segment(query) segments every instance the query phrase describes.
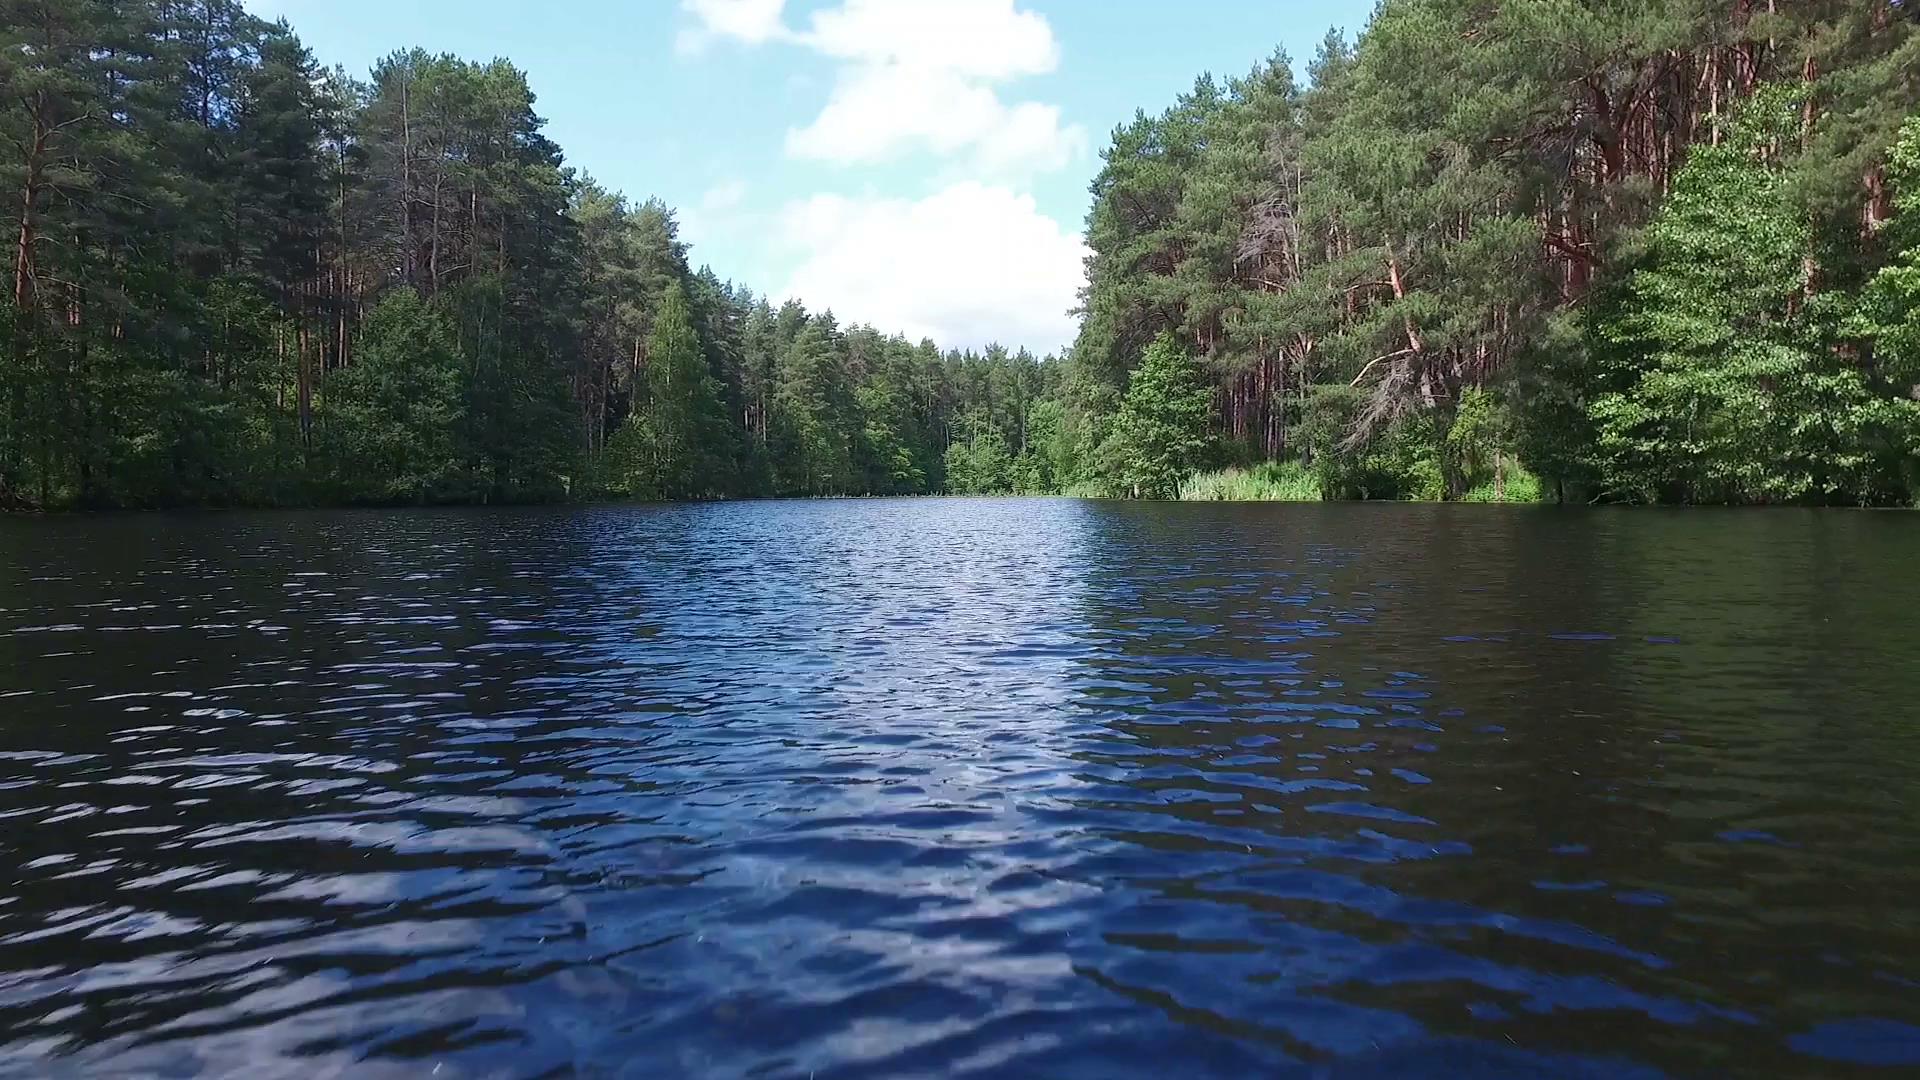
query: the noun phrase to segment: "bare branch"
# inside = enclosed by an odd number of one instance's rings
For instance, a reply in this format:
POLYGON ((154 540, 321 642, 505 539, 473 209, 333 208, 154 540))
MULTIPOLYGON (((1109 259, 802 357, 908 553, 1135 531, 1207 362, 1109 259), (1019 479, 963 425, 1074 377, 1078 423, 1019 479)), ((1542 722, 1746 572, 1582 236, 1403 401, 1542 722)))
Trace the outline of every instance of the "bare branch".
POLYGON ((1356 388, 1372 370, 1376 366, 1383 362, 1413 354, 1418 351, 1410 347, 1377 357, 1364 366, 1360 373, 1350 382, 1349 387, 1356 388))

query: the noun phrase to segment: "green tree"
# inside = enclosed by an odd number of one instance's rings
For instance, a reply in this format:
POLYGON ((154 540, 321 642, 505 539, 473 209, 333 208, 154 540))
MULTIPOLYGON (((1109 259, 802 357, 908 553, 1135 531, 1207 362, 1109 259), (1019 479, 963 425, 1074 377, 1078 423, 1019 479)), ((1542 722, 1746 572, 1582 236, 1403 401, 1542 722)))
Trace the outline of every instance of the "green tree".
POLYGON ((1884 239, 1897 255, 1865 284, 1848 329, 1868 344, 1873 372, 1884 386, 1889 400, 1880 452, 1886 467, 1902 476, 1908 501, 1920 500, 1920 115, 1908 120, 1897 143, 1889 150, 1887 172, 1897 214, 1884 224, 1884 239))
POLYGON ((923 491, 926 478, 909 445, 912 422, 908 400, 902 387, 893 380, 891 372, 884 370, 869 375, 856 394, 856 402, 863 424, 858 447, 864 492, 876 494, 906 494, 923 491))
POLYGON ((1872 448, 1875 433, 1897 419, 1893 402, 1875 393, 1858 367, 1824 346, 1808 314, 1810 228, 1779 167, 1768 156, 1798 125, 1800 89, 1775 87, 1758 95, 1723 144, 1696 147, 1651 229, 1647 254, 1614 304, 1596 317, 1605 363, 1600 376, 1610 388, 1591 403, 1601 479, 1611 495, 1646 500, 1768 502, 1815 500, 1871 501, 1880 488, 1872 448))
POLYGON ((252 18, 240 0, 0 0, 0 178, 11 244, 0 336, 0 506, 553 498, 591 495, 599 478, 659 496, 1077 490, 1171 493, 1168 477, 1200 462, 1310 464, 1328 495, 1455 498, 1496 483, 1514 453, 1565 498, 1887 502, 1913 498, 1920 256, 1914 104, 1920 100, 1920 24, 1890 0, 1776 3, 1383 0, 1357 40, 1329 33, 1300 86, 1280 53, 1238 78, 1201 77, 1163 112, 1144 111, 1115 131, 1090 194, 1088 278, 1080 337, 1064 362, 1001 346, 949 351, 762 298, 693 266, 670 207, 609 192, 568 167, 519 68, 411 48, 388 54, 361 80, 317 64, 288 25, 252 18), (456 399, 379 400, 452 372, 456 399), (1164 334, 1185 365, 1167 378, 1164 334))
POLYGON ((468 277, 448 285, 434 303, 454 331, 462 364, 462 442, 472 470, 469 498, 480 501, 516 501, 565 497, 580 462, 581 424, 568 391, 564 365, 545 336, 514 325, 506 284, 497 273, 468 277))
POLYGON ((953 494, 1004 494, 1014 491, 1014 459, 1008 441, 996 426, 977 412, 961 417, 955 428, 966 435, 947 448, 945 467, 947 491, 953 494))
POLYGON ((460 493, 463 469, 457 433, 464 420, 461 397, 461 363, 451 326, 414 291, 404 287, 390 292, 370 314, 360 336, 355 366, 333 374, 325 386, 330 411, 326 443, 334 489, 349 500, 377 502, 428 502, 460 493))
POLYGON ((1889 151, 1888 180, 1895 192, 1894 201, 1898 214, 1884 225, 1884 239, 1896 254, 1889 264, 1878 270, 1863 290, 1854 331, 1871 343, 1875 364, 1894 387, 1920 388, 1920 115, 1907 121, 1899 140, 1889 151))
POLYGON ((614 437, 608 453, 614 489, 626 495, 648 498, 702 498, 725 494, 730 488, 720 431, 725 424, 718 382, 708 369, 684 293, 677 284, 669 286, 653 322, 647 350, 647 366, 643 374, 645 394, 640 408, 614 437))
POLYGON ((1163 335, 1148 347, 1139 366, 1132 373, 1110 437, 1118 447, 1118 470, 1113 477, 1119 487, 1137 497, 1170 498, 1177 494, 1181 483, 1197 471, 1208 445, 1208 425, 1213 395, 1197 367, 1171 335, 1163 335))
POLYGON ((859 415, 847 375, 843 343, 830 314, 808 318, 782 356, 774 402, 774 451, 781 492, 789 494, 840 495, 851 493, 856 486, 852 455, 853 420, 859 415))

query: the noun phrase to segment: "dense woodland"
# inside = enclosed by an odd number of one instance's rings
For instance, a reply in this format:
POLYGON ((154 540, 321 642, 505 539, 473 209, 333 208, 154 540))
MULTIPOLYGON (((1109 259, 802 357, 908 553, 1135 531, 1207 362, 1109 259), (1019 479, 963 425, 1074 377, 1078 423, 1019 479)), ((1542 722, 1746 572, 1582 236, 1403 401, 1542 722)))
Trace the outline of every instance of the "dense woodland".
POLYGON ((393 53, 363 79, 319 65, 287 25, 253 19, 233 0, 0 0, 0 188, 14 245, 0 316, 0 503, 13 508, 1058 491, 1156 497, 1217 493, 1194 474, 1228 468, 1299 496, 1911 505, 1920 481, 1920 22, 1896 0, 1385 0, 1355 43, 1332 34, 1302 73, 1281 55, 1240 79, 1203 78, 1170 108, 1119 127, 1093 186, 1083 330, 1068 357, 946 351, 753 294, 691 264, 670 208, 611 193, 564 164, 519 69, 415 50, 393 53))

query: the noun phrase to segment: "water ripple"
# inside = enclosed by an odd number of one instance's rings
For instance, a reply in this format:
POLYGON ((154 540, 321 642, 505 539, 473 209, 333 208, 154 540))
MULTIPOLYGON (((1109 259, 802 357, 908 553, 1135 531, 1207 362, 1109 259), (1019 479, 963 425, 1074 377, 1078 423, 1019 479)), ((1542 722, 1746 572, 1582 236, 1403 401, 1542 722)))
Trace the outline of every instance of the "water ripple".
POLYGON ((1874 515, 1533 514, 1460 507, 1172 507, 1045 500, 955 500, 570 510, 119 517, 0 523, 0 1074, 855 1076, 1815 1075, 1920 1062, 1920 931, 1905 911, 1920 882, 1919 735, 1909 519, 1874 515))

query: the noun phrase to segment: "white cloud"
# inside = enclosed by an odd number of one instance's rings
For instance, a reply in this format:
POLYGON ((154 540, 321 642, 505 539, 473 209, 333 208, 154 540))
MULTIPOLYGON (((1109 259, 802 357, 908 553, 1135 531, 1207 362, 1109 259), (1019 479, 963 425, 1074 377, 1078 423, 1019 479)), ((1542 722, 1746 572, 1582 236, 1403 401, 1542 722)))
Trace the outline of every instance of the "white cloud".
POLYGON ((735 178, 723 181, 706 190, 694 204, 678 208, 678 219, 682 236, 697 245, 737 232, 747 221, 749 216, 742 211, 749 189, 745 181, 735 178))
POLYGON ((1035 102, 1007 103, 997 84, 1055 70, 1060 50, 1045 17, 1015 8, 1015 0, 847 0, 812 14, 805 32, 786 27, 781 0, 683 0, 683 7, 698 20, 697 40, 724 37, 751 44, 785 39, 838 62, 835 87, 825 108, 811 123, 788 131, 787 150, 792 156, 845 165, 866 165, 895 159, 917 150, 963 160, 983 172, 1004 177, 1059 169, 1072 162, 1088 145, 1084 129, 1063 123, 1058 107, 1035 102))
POLYGON ((814 13, 806 41, 816 49, 835 58, 867 64, 899 64, 910 68, 931 69, 989 81, 1050 72, 1058 64, 1058 49, 1046 19, 1035 13, 1017 11, 1012 0, 844 0, 843 5, 814 13))
POLYGON ((1056 170, 1070 163, 1086 142, 1083 130, 1062 125, 1058 107, 1029 102, 1008 107, 991 88, 950 70, 890 63, 852 68, 843 72, 825 109, 806 127, 788 131, 787 146, 793 156, 844 164, 871 164, 886 161, 917 144, 943 157, 966 155, 977 169, 999 175, 1056 170))
POLYGON ((1087 146, 1086 132, 1078 126, 1062 126, 1060 109, 1056 106, 1026 101, 1007 110, 993 127, 982 135, 977 146, 979 164, 994 173, 1012 173, 1023 167, 1052 172, 1070 164, 1087 146))
MULTIPOLYGON (((1055 71, 1061 52, 1047 19, 1008 0, 835 0, 790 24, 781 0, 681 0, 699 44, 724 39, 752 45, 778 41, 832 62, 833 89, 820 113, 786 133, 789 156, 844 165, 874 165, 917 153, 931 155, 946 166, 934 174, 959 179, 923 198, 821 194, 786 206, 778 233, 796 266, 782 295, 798 298, 815 311, 831 309, 843 319, 959 347, 1001 343, 1052 352, 1071 344, 1087 249, 1079 236, 1040 212, 1033 197, 1009 185, 1037 173, 1067 167, 1086 151, 1088 137, 1052 104, 1008 98, 1007 83, 1055 71)), ((735 206, 745 192, 723 185, 707 193, 690 216, 689 236, 746 220, 735 206)))
POLYGON ((702 209, 710 212, 721 213, 738 207, 744 200, 748 190, 745 182, 738 179, 730 179, 715 186, 703 194, 700 204, 702 209))
POLYGON ((682 31, 675 42, 682 53, 699 52, 714 39, 731 39, 750 44, 759 44, 786 34, 783 18, 784 0, 682 0, 682 9, 694 17, 696 26, 682 31))
POLYGON ((831 309, 844 321, 866 323, 916 339, 929 336, 945 347, 980 346, 994 341, 1046 351, 1063 349, 1075 335, 1076 323, 1070 313, 1084 279, 1085 244, 1038 210, 1032 197, 1002 186, 966 180, 919 200, 819 195, 786 208, 785 238, 807 252, 785 291, 816 311, 831 309))

